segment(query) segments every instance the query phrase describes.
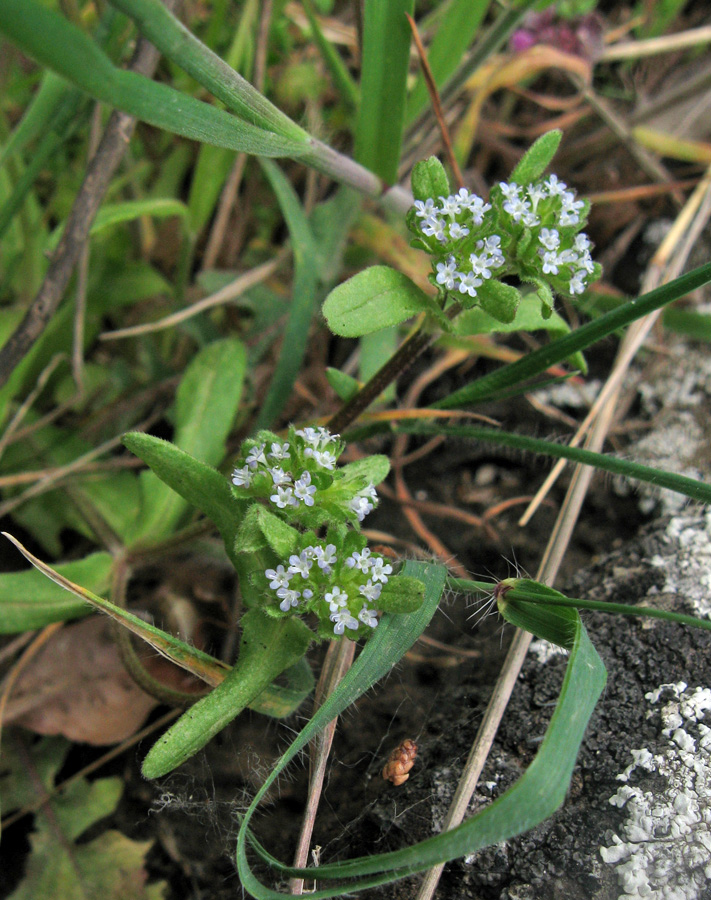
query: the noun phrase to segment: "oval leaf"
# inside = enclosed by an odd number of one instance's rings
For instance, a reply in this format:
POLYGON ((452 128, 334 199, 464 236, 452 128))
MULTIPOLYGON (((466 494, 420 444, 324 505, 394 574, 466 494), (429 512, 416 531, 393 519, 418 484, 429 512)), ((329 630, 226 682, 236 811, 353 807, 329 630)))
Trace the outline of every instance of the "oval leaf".
POLYGON ((405 275, 386 266, 373 266, 359 273, 337 287, 329 294, 323 306, 323 313, 333 333, 345 337, 358 337, 402 322, 415 315, 428 310, 430 305, 430 298, 405 275))

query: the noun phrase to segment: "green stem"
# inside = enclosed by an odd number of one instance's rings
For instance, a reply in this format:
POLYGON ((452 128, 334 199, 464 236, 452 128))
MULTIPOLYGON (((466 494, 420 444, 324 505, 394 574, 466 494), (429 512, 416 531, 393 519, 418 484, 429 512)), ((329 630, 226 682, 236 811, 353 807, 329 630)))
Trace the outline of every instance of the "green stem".
MULTIPOLYGON (((409 335, 394 354, 372 377, 355 396, 344 405, 331 419, 327 425, 332 433, 342 433, 382 392, 389 384, 406 371, 416 360, 440 335, 424 331, 424 322, 409 335)), ((463 308, 455 302, 445 313, 448 319, 453 319, 463 308)))
POLYGON ((662 619, 711 631, 711 620, 705 620, 694 616, 676 613, 651 607, 643 607, 625 604, 612 603, 604 601, 591 601, 574 598, 554 597, 546 595, 544 598, 538 595, 528 593, 525 589, 513 588, 506 592, 507 601, 515 600, 550 605, 568 606, 580 609, 587 609, 624 615, 662 619))

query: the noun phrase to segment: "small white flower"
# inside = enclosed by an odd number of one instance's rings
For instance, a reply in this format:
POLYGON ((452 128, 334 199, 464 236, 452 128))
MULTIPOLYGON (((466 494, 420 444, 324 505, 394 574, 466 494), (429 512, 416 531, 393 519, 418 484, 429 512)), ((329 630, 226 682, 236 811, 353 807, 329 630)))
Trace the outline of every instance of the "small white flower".
POLYGON ((580 254, 592 248, 592 243, 586 233, 581 232, 575 236, 574 243, 574 247, 580 254))
POLYGON ((323 468, 330 470, 334 470, 336 463, 336 457, 331 451, 325 451, 313 450, 313 457, 317 464, 323 468))
POLYGON ((491 272, 488 267, 489 263, 489 256, 484 254, 478 255, 473 252, 470 256, 470 260, 474 274, 484 279, 489 279, 491 276, 491 272))
POLYGON ((483 241, 477 242, 477 247, 481 249, 482 247, 485 248, 488 253, 495 254, 501 253, 500 252, 501 237, 497 235, 491 235, 483 241))
POLYGON ((276 493, 270 496, 270 500, 282 509, 294 505, 293 489, 290 486, 285 488, 280 485, 276 486, 276 493))
POLYGON ((457 240, 469 234, 469 228, 456 222, 450 224, 449 229, 450 238, 453 240, 457 240))
POLYGON ((440 211, 447 215, 456 216, 461 210, 461 204, 458 196, 451 195, 447 197, 439 197, 440 205, 440 211))
POLYGON ((433 214, 435 210, 434 201, 432 198, 427 198, 424 202, 419 200, 414 200, 414 205, 417 217, 426 218, 433 214))
POLYGON ((270 581, 269 586, 270 588, 275 590, 288 587, 289 581, 291 576, 285 569, 283 565, 279 564, 276 569, 269 569, 265 570, 265 576, 270 581))
POLYGON ((584 206, 584 201, 576 201, 574 193, 570 192, 565 192, 562 196, 562 208, 559 221, 562 226, 574 225, 578 223, 580 218, 579 212, 584 206))
POLYGON ((308 588, 304 590, 302 595, 305 600, 310 600, 313 596, 313 591, 308 588))
POLYGON ((232 478, 232 482, 237 486, 249 487, 251 485, 253 474, 249 466, 246 465, 242 468, 236 468, 233 473, 232 478))
POLYGON ((334 544, 329 544, 324 548, 320 548, 321 552, 317 559, 318 565, 326 574, 330 574, 332 565, 337 562, 336 548, 334 544))
POLYGON ((286 588, 282 588, 276 594, 281 598, 280 609, 285 612, 289 611, 293 607, 298 606, 299 600, 301 595, 298 591, 286 588))
POLYGON ((299 479, 294 485, 294 496, 303 501, 306 506, 314 506, 314 500, 312 495, 316 493, 316 486, 311 484, 311 476, 308 471, 304 471, 299 479))
POLYGON ((476 288, 480 286, 483 283, 481 279, 477 277, 474 272, 470 272, 463 275, 460 272, 460 280, 458 289, 460 293, 467 294, 472 297, 476 297, 476 288))
POLYGON ((306 551, 302 551, 299 555, 292 554, 289 559, 290 566, 289 564, 288 572, 294 574, 300 574, 304 579, 308 578, 309 573, 313 563, 306 551))
POLYGON ((482 198, 476 195, 472 195, 469 199, 467 206, 471 213, 474 224, 481 225, 483 221, 483 215, 491 209, 491 205, 484 202, 482 198))
POLYGON ((536 226, 540 223, 540 219, 538 215, 531 211, 528 211, 523 214, 522 219, 524 225, 531 228, 536 226))
POLYGON ((285 473, 281 467, 274 467, 269 470, 273 481, 274 485, 282 485, 290 483, 291 479, 290 474, 285 473))
POLYGON ((368 498, 357 495, 349 502, 349 509, 357 515, 359 522, 362 522, 367 515, 373 510, 374 506, 368 499, 368 498))
POLYGON ((550 196, 557 195, 561 195, 567 190, 567 185, 563 182, 559 180, 555 174, 551 174, 544 183, 550 196))
POLYGON ((359 593, 371 602, 375 603, 379 598, 382 591, 382 583, 374 583, 370 578, 366 585, 361 585, 359 588, 359 593))
POLYGON ((500 182, 499 185, 502 193, 507 200, 519 199, 520 186, 515 183, 500 182))
POLYGON ((295 434, 303 438, 305 442, 314 446, 318 445, 320 441, 320 437, 318 431, 312 427, 305 427, 304 429, 296 430, 295 434))
POLYGON ((360 495, 371 499, 375 504, 378 500, 378 496, 377 492, 373 483, 371 482, 364 488, 359 492, 360 495))
POLYGON ((384 559, 377 557, 373 562, 370 572, 371 577, 373 581, 380 581, 386 584, 388 580, 387 576, 391 574, 393 570, 391 565, 385 563, 384 559))
POLYGON ((503 205, 503 209, 510 215, 514 222, 520 222, 530 211, 530 201, 517 197, 516 197, 506 201, 503 205))
POLYGON ((579 262, 579 258, 577 252, 573 249, 562 250, 558 255, 558 264, 573 265, 577 265, 579 262))
POLYGON ((532 203, 533 210, 536 210, 539 202, 548 196, 547 192, 543 186, 539 184, 529 184, 527 190, 528 196, 532 203))
POLYGON ((325 600, 329 605, 331 613, 335 613, 340 609, 346 607, 348 599, 348 595, 342 591, 340 587, 336 586, 330 592, 325 593, 325 600))
POLYGON ((436 279, 437 283, 443 285, 449 290, 453 290, 455 285, 455 279, 458 274, 456 267, 456 261, 454 257, 450 255, 445 263, 437 263, 436 267, 437 271, 436 279))
POLYGON ((366 625, 372 628, 377 627, 378 621, 376 613, 364 606, 358 614, 358 618, 366 625))
POLYGON ((558 274, 558 255, 553 251, 543 252, 543 262, 542 271, 546 274, 558 274))
POLYGON ((560 237, 559 232, 555 229, 542 228, 539 235, 539 241, 548 251, 555 251, 560 245, 560 237))
POLYGON ((426 235, 436 237, 441 242, 445 242, 444 221, 435 216, 434 214, 423 220, 421 227, 422 232, 426 235))
POLYGON ((585 283, 585 270, 578 270, 571 279, 569 285, 569 290, 571 295, 580 294, 584 292, 586 286, 585 283))
POLYGON ((588 251, 584 251, 583 255, 579 258, 578 262, 581 267, 589 274, 593 274, 595 270, 593 259, 588 251))
POLYGON ((261 443, 262 444, 255 445, 249 452, 245 460, 250 469, 254 470, 261 464, 266 465, 267 463, 266 458, 264 454, 265 444, 261 443))
POLYGON ((282 444, 275 442, 271 443, 271 449, 268 455, 269 456, 278 461, 289 459, 289 442, 285 442, 282 444))
POLYGON ((368 572, 373 562, 368 558, 372 555, 370 549, 366 547, 360 552, 354 551, 346 561, 347 567, 352 568, 356 567, 357 568, 364 573, 368 573, 368 572))
POLYGON ((341 635, 344 633, 345 628, 352 630, 357 630, 359 626, 358 620, 353 617, 347 609, 345 609, 331 614, 330 618, 334 623, 334 634, 341 635))

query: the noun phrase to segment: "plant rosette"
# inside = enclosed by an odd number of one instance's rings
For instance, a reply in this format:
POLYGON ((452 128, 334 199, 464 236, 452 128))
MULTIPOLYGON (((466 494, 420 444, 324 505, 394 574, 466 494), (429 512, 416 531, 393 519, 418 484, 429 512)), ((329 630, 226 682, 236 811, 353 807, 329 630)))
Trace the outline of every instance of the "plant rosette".
POLYGON ((450 194, 446 174, 439 161, 433 157, 415 165, 412 180, 415 202, 407 217, 408 227, 415 236, 412 244, 430 254, 432 261, 431 283, 439 290, 443 304, 454 295, 463 308, 478 306, 499 321, 512 322, 523 296, 517 288, 502 279, 513 277, 535 286, 544 318, 548 318, 553 310, 554 294, 571 297, 581 294, 601 275, 601 267, 591 259, 592 242, 582 230, 590 208, 589 201, 577 199, 575 192, 553 174, 524 182, 501 182, 492 189, 489 203, 462 187, 456 194, 450 194))
POLYGON ((340 468, 335 466, 346 444, 323 427, 296 429, 291 426, 288 433, 288 440, 282 440, 273 432, 263 431, 244 442, 232 476, 233 492, 238 499, 260 501, 284 521, 309 528, 345 523, 358 527, 368 513, 379 503, 375 487, 389 472, 389 463, 386 456, 373 455, 340 468))

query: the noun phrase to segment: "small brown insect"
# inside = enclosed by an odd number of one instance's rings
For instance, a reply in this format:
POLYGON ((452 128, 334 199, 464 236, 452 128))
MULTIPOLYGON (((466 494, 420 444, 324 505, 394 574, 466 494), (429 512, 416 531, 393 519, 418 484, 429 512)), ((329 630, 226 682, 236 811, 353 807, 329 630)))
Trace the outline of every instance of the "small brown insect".
POLYGON ((399 786, 409 779, 409 773, 413 766, 417 753, 417 746, 415 742, 407 738, 397 747, 391 753, 387 763, 382 772, 383 779, 390 781, 393 785, 399 786))

